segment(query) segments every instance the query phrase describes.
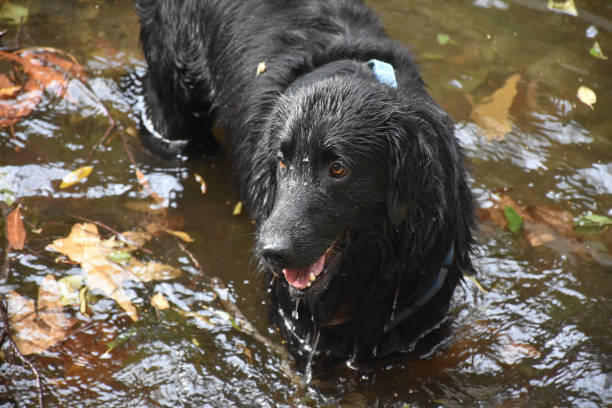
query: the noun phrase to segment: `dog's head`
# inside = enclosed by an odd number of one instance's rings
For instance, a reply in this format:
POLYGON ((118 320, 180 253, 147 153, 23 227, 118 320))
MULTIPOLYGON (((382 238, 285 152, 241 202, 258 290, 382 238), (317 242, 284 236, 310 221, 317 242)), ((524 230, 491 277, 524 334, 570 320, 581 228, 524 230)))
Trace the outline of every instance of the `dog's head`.
MULTIPOLYGON (((421 239, 424 245, 446 245, 453 240, 452 233, 440 243, 434 230, 455 230, 457 210, 450 207, 457 198, 460 183, 464 176, 457 144, 452 133, 451 121, 419 87, 411 93, 357 78, 335 77, 304 86, 283 96, 275 108, 266 127, 266 170, 252 192, 261 202, 256 250, 264 268, 284 278, 291 296, 307 298, 323 293, 341 269, 344 255, 350 251, 369 254, 380 263, 387 256, 384 251, 423 252, 425 248, 407 248, 421 239)), ((361 282, 368 282, 364 277, 354 277, 361 282)))

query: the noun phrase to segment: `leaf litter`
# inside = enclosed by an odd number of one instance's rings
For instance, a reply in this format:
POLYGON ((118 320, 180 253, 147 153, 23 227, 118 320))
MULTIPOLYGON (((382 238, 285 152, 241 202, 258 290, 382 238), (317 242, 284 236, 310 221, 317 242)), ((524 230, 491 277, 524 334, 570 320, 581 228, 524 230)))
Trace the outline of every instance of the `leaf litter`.
POLYGON ((26 232, 24 227, 23 220, 21 212, 21 205, 18 205, 15 209, 8 214, 6 223, 7 229, 7 237, 10 247, 16 250, 20 250, 24 248, 26 237, 26 232))
POLYGON ((1 88, 0 95, 0 128, 14 125, 20 119, 30 114, 41 100, 45 91, 74 103, 75 99, 68 92, 69 83, 72 78, 86 80, 85 70, 71 54, 52 48, 39 47, 41 48, 27 48, 10 53, 0 49, 0 58, 14 63, 14 67, 9 76, 4 75, 0 81, 1 88), (20 79, 25 76, 25 80, 20 79))

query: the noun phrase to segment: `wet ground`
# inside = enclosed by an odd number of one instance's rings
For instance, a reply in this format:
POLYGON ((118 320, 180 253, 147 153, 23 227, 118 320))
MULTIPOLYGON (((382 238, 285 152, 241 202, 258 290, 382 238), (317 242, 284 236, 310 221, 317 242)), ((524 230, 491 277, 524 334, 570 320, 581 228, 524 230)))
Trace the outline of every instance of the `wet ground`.
MULTIPOLYGON (((303 368, 269 345, 283 342, 269 319, 264 279, 251 262, 253 226, 245 213, 233 214, 238 199, 229 177, 229 163, 223 152, 203 158, 166 162, 145 152, 134 135, 138 125, 138 76, 146 69, 137 43, 137 20, 129 2, 109 1, 12 1, 28 10, 23 24, 2 20, 4 49, 50 47, 72 54, 86 73, 80 77, 57 67, 65 92, 46 92, 30 114, 0 129, 0 183, 3 217, 0 293, 38 302, 39 319, 48 322, 41 307, 39 288, 48 274, 57 280, 86 270, 47 248, 55 240, 68 236, 73 224, 96 220, 102 240, 117 232, 149 227, 154 234, 142 249, 130 253, 143 262, 159 261, 181 270, 179 278, 143 282, 126 278, 123 290, 139 320, 99 290, 90 290, 87 309, 64 306, 72 325, 39 353, 29 355, 44 381, 45 406, 94 407, 260 406, 509 407, 612 406, 612 228, 589 234, 573 228, 574 221, 591 214, 612 217, 612 4, 606 0, 576 0, 577 16, 546 9, 546 1, 526 0, 427 1, 416 0, 372 1, 392 37, 413 48, 432 94, 456 121, 456 132, 471 163, 471 184, 479 201, 481 222, 475 261, 482 290, 471 279, 457 290, 445 340, 424 357, 406 356, 385 362, 367 377, 340 365, 319 372, 308 386, 301 382, 303 368), (27 240, 23 249, 9 249, 8 214, 20 205, 27 240), (94 167, 88 178, 69 188, 59 188, 65 174, 85 165, 94 167), (509 206, 524 220, 522 232, 510 233, 504 213, 509 206), (590 108, 576 95, 582 86, 592 91, 598 100, 590 108), (171 308, 150 306, 154 294, 164 295, 171 308), (189 243, 163 230, 185 231, 194 241, 189 243), (238 307, 260 336, 235 316, 238 307), (99 147, 95 147, 109 128, 111 118, 117 123, 99 147), (195 172, 207 182, 203 196, 195 172), (603 52, 590 53, 596 41, 603 52)), ((0 407, 37 405, 35 376, 5 344, 0 355, 0 407)), ((15 69, 5 58, 0 64, 4 74, 15 69)), ((58 58, 76 63, 63 53, 58 58)))

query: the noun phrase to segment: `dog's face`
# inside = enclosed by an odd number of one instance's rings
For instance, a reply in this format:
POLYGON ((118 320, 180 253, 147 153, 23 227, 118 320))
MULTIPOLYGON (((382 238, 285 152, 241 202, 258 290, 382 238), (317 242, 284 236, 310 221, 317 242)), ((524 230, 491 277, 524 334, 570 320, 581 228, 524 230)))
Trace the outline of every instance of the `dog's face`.
MULTIPOLYGON (((393 102, 381 87, 356 86, 338 79, 330 79, 324 83, 300 89, 294 93, 284 97, 269 123, 268 130, 274 191, 270 192, 270 212, 258 229, 257 252, 265 268, 285 279, 290 294, 295 297, 307 297, 324 292, 337 273, 343 256, 354 244, 355 238, 367 236, 369 230, 389 225, 398 206, 390 191, 397 191, 396 168, 390 162, 400 144, 392 117, 397 115, 393 102)), ((365 251, 377 251, 375 245, 365 251)))

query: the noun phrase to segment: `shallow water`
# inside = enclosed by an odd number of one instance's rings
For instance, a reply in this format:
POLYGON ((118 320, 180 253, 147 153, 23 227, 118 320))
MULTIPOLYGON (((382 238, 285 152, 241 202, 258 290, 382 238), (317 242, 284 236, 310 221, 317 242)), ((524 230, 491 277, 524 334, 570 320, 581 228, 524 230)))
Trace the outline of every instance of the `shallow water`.
MULTIPOLYGON (((110 124, 99 106, 101 102, 124 131, 136 164, 170 210, 162 217, 174 229, 186 232, 196 241, 183 244, 201 264, 201 272, 172 235, 162 233, 145 245, 152 253, 138 253, 141 260, 156 260, 181 268, 182 276, 174 280, 127 284, 126 291, 139 313, 139 322, 132 322, 115 302, 97 293, 88 318, 76 306, 64 308, 78 322, 60 343, 31 358, 43 377, 46 406, 94 407, 277 406, 494 407, 570 406, 597 407, 612 405, 612 230, 589 236, 549 229, 562 210, 576 218, 591 213, 612 216, 612 4, 605 0, 577 0, 578 17, 547 11, 545 1, 523 0, 428 1, 424 0, 372 1, 392 37, 413 48, 433 96, 455 119, 457 133, 471 163, 471 184, 482 208, 475 262, 483 292, 470 280, 457 290, 444 341, 422 358, 408 356, 384 362, 367 377, 340 365, 316 373, 310 385, 302 384, 303 368, 226 319, 223 294, 242 311, 247 320, 269 341, 281 345, 282 339, 269 320, 264 278, 256 272, 251 256, 253 226, 245 215, 231 214, 238 198, 228 175, 228 161, 223 153, 198 159, 167 162, 147 154, 132 135, 138 120, 137 78, 145 68, 137 40, 137 20, 129 2, 57 1, 14 1, 30 10, 22 28, 10 24, 2 42, 7 48, 52 47, 69 52, 85 67, 88 79, 69 81, 70 100, 46 94, 33 112, 14 125, 14 136, 8 128, 0 129, 0 191, 22 205, 28 242, 23 250, 2 253, 0 292, 14 291, 36 301, 40 283, 48 273, 57 279, 82 273, 79 266, 55 262, 58 254, 45 249, 53 240, 67 236, 78 216, 98 221, 119 231, 132 230, 151 222, 151 214, 140 210, 152 199, 137 177, 119 135, 92 156, 93 171, 86 181, 64 190, 58 187, 64 174, 81 166, 110 124), (494 204, 500 196, 533 210, 555 207, 551 221, 534 223, 526 233, 516 235, 503 228, 494 204), (499 136, 475 116, 491 100, 498 102, 493 114, 510 129, 499 136), (578 87, 587 86, 598 95, 592 110, 576 98, 578 87), (153 294, 162 293, 173 307, 157 312, 149 305, 153 294), (596 40, 610 60, 597 59, 588 53, 596 40), (533 237, 543 228, 554 237, 541 246, 533 237), (193 173, 205 178, 208 190, 203 196, 193 173), (126 339, 106 354, 108 341, 126 339), (228 287, 224 293, 211 277, 221 278, 228 287)), ((35 406, 37 399, 34 377, 5 346, 0 357, 0 407, 35 406)), ((100 228, 103 239, 113 234, 100 228)), ((6 236, 1 235, 0 246, 6 247, 6 236)), ((11 67, 3 61, 3 73, 11 67)))

